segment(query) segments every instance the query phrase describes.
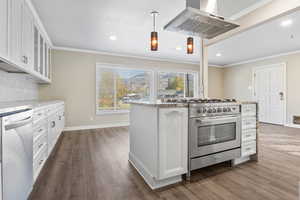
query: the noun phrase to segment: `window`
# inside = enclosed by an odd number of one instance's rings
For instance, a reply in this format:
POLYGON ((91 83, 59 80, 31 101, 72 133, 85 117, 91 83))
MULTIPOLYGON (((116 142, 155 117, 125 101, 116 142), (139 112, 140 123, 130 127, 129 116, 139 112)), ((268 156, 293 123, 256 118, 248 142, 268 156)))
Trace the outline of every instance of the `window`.
POLYGON ((97 107, 96 109, 98 114, 118 112, 128 112, 130 104, 128 104, 128 101, 133 100, 149 101, 164 98, 174 98, 197 97, 198 91, 197 93, 198 73, 196 72, 162 72, 129 68, 112 66, 105 64, 97 64, 96 71, 96 101, 97 107), (158 81, 155 85, 153 80, 158 81))
POLYGON ((196 75, 193 73, 182 73, 164 72, 160 72, 158 76, 159 87, 158 90, 158 99, 167 98, 179 98, 194 97, 196 87, 195 86, 196 80, 195 82, 196 75))
POLYGON ((127 102, 130 100, 139 100, 150 101, 150 85, 152 74, 151 72, 142 70, 129 69, 125 68, 107 67, 97 66, 97 111, 103 112, 104 111, 123 111, 129 109, 129 105, 127 102))

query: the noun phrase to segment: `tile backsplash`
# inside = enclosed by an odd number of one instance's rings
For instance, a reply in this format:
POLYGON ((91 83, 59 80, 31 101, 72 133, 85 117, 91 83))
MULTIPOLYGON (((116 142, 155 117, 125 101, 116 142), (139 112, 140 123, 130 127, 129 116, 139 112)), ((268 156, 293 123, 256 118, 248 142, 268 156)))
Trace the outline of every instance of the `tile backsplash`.
POLYGON ((33 100, 37 100, 38 98, 38 84, 33 80, 29 77, 29 75, 24 74, 8 73, 4 71, 0 70, 0 102, 15 101, 33 100))

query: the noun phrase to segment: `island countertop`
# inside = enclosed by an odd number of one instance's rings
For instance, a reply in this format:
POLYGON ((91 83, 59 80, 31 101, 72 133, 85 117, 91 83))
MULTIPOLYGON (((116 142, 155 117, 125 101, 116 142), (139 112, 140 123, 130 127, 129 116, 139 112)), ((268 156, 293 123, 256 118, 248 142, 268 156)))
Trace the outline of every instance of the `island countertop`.
POLYGON ((140 105, 148 106, 159 107, 163 108, 168 107, 188 107, 189 104, 187 103, 173 103, 161 102, 157 101, 159 102, 143 101, 131 101, 127 103, 131 104, 140 105))
MULTIPOLYGON (((147 106, 160 107, 164 108, 162 107, 188 107, 189 105, 189 103, 185 103, 167 102, 156 101, 158 102, 152 101, 131 101, 127 103, 131 104, 142 105, 147 106)), ((239 101, 236 103, 242 104, 240 105, 245 104, 257 104, 257 102, 253 101, 239 101)))

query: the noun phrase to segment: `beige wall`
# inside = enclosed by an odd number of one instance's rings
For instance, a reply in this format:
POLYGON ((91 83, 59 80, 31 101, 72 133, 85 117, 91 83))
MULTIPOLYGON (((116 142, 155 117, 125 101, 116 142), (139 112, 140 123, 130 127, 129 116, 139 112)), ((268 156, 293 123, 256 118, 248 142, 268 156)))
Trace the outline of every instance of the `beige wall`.
POLYGON ((209 98, 223 98, 224 96, 224 85, 223 87, 224 79, 224 69, 222 68, 213 67, 209 67, 208 74, 208 94, 209 98))
MULTIPOLYGON (((52 84, 41 86, 39 90, 40 98, 42 100, 60 99, 65 101, 66 105, 66 127, 79 126, 108 125, 114 123, 119 123, 128 122, 128 114, 119 114, 95 115, 96 106, 95 103, 96 98, 95 89, 95 69, 96 63, 105 63, 120 64, 145 69, 155 68, 164 69, 178 69, 199 70, 199 66, 197 65, 172 63, 168 62, 148 60, 133 58, 121 57, 87 53, 74 52, 70 51, 54 50, 52 54, 52 84)), ((212 87, 212 94, 217 95, 220 91, 218 88, 212 87)), ((211 76, 218 74, 214 68, 211 76)), ((219 83, 218 77, 213 79, 219 83)))
POLYGON ((230 67, 224 69, 224 96, 228 98, 236 98, 240 100, 252 100, 252 93, 251 89, 252 83, 252 71, 253 67, 265 66, 266 65, 278 63, 286 63, 287 69, 287 78, 286 76, 287 84, 287 95, 286 93, 287 101, 287 123, 292 123, 292 115, 300 115, 300 95, 299 91, 300 79, 300 53, 296 53, 298 54, 293 54, 274 58, 247 64, 230 67))

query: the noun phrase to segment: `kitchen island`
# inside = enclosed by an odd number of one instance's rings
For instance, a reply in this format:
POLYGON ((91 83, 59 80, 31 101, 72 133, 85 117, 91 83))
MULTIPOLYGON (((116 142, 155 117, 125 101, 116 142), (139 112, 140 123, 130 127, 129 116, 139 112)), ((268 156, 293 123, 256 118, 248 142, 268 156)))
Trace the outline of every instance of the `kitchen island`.
POLYGON ((257 160, 257 118, 258 114, 257 103, 253 102, 238 102, 234 100, 199 100, 195 101, 171 103, 131 102, 129 138, 130 143, 129 160, 152 189, 156 189, 182 181, 182 175, 186 175, 187 179, 190 177, 191 171, 230 160, 233 166, 252 160, 257 160))
POLYGON ((131 102, 130 123, 130 145, 129 160, 152 189, 155 189, 182 181, 182 175, 187 173, 188 155, 188 104, 180 103, 160 103, 138 102, 131 102))

